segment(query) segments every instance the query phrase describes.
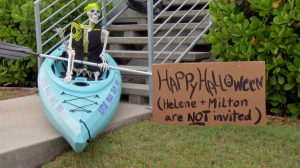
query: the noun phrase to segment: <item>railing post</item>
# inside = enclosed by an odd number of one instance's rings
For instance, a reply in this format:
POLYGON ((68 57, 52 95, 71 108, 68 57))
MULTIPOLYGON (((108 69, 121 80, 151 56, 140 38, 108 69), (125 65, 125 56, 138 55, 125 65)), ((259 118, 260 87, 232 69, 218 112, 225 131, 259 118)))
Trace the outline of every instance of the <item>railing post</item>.
MULTIPOLYGON (((154 61, 154 45, 153 28, 153 0, 147 0, 147 9, 148 33, 148 66, 149 70, 148 72, 152 73, 152 65, 154 61)), ((149 105, 151 109, 152 107, 152 76, 149 76, 149 105)))
MULTIPOLYGON (((41 1, 37 1, 33 2, 34 4, 35 21, 36 33, 36 37, 37 49, 37 53, 38 53, 42 54, 42 50, 41 33, 40 17, 40 13, 39 2, 41 1)), ((39 70, 42 64, 43 59, 39 57, 37 58, 38 60, 38 70, 39 70)))
POLYGON ((102 0, 102 9, 103 7, 102 12, 103 19, 102 22, 103 28, 106 29, 107 28, 106 25, 107 21, 106 14, 106 0, 102 0))

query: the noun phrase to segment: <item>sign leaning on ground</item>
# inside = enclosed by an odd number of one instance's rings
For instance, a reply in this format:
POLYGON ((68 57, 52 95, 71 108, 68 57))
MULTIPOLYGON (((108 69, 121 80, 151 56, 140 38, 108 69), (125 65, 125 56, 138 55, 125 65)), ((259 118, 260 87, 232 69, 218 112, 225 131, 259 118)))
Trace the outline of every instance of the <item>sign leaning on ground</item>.
POLYGON ((153 122, 162 123, 186 125, 213 126, 227 124, 233 124, 243 126, 258 125, 262 126, 266 125, 266 111, 265 88, 265 62, 261 61, 251 61, 247 62, 221 62, 199 63, 153 64, 152 70, 153 92, 153 122))

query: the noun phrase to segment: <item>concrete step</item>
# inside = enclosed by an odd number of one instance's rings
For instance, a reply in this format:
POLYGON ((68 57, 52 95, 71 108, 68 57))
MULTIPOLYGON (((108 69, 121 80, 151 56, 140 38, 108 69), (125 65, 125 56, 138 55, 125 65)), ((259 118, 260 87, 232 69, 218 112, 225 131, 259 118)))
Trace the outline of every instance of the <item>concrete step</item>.
MULTIPOLYGON (((106 50, 106 52, 110 54, 113 58, 117 58, 136 59, 148 59, 148 51, 141 51, 123 50, 106 50)), ((184 58, 183 57, 182 61, 190 61, 201 60, 210 58, 211 54, 210 52, 188 52, 184 58)), ((179 51, 175 51, 172 56, 168 58, 168 60, 172 60, 174 61, 179 58, 179 56, 184 52, 179 51)), ((156 59, 159 60, 163 60, 172 52, 170 51, 165 51, 156 59)), ((160 52, 158 51, 154 51, 155 56, 160 52)))
MULTIPOLYGON (((148 44, 148 37, 109 37, 107 41, 108 44, 148 44)), ((182 44, 186 44, 188 45, 192 43, 196 38, 196 36, 191 36, 187 38, 182 44)), ((166 37, 158 44, 166 44, 170 42, 173 38, 174 37, 166 37)), ((178 37, 170 44, 178 44, 182 42, 185 37, 180 36, 182 37, 178 37)), ((200 45, 208 45, 209 43, 203 38, 202 38, 195 44, 200 45)), ((162 37, 154 37, 154 43, 157 43, 161 38, 162 37)))
MULTIPOLYGON (((148 29, 148 25, 146 24, 129 24, 127 25, 112 25, 108 26, 108 30, 111 31, 147 31, 148 29)), ((160 28, 160 30, 169 30, 176 24, 174 23, 166 23, 165 25, 160 28)), ((179 23, 172 29, 175 30, 181 30, 185 25, 186 27, 186 23, 179 23)), ((195 28, 198 23, 191 23, 184 29, 187 30, 191 30, 195 28)), ((198 30, 202 30, 208 26, 206 25, 210 24, 205 22, 201 24, 200 25, 197 29, 198 30)), ((153 24, 153 29, 155 30, 162 24, 153 24)))
MULTIPOLYGON (((146 19, 148 15, 140 13, 133 11, 129 13, 124 13, 118 18, 123 19, 146 19)), ((182 17, 186 12, 187 14, 187 10, 178 11, 178 12, 171 17, 173 18, 178 18, 182 17)), ((165 12, 161 14, 159 18, 167 18, 172 15, 174 11, 165 11, 165 12)), ((197 13, 200 10, 193 10, 189 12, 185 17, 194 17, 197 13)), ((198 15, 198 17, 202 16, 206 16, 204 15, 208 14, 208 11, 209 10, 205 9, 198 15)), ((157 15, 154 15, 154 19, 156 16, 157 15)))
MULTIPOLYGON (((174 6, 179 6, 184 3, 185 0, 177 0, 171 5, 174 6)), ((163 0, 162 3, 163 6, 166 6, 170 4, 173 0, 163 0)), ((199 0, 190 0, 184 5, 193 5, 199 0)), ((204 4, 208 3, 209 0, 202 0, 197 4, 204 4)))
POLYGON ((141 84, 129 83, 122 83, 122 94, 129 95, 137 95, 147 97, 149 97, 149 85, 145 84, 141 84))
MULTIPOLYGON (((25 167, 23 168, 41 167, 46 161, 50 161, 65 150, 71 148, 67 142, 49 121, 43 111, 38 94, 35 95, 0 101, 0 168, 10 168, 25 167)), ((151 115, 152 111, 147 109, 146 110, 147 105, 138 105, 121 102, 120 103, 114 117, 104 130, 100 133, 111 131, 117 128, 143 119, 151 115)), ((72 153, 76 153, 73 150, 72 153)))
POLYGON ((143 84, 127 83, 123 83, 122 86, 122 95, 128 95, 129 97, 129 103, 132 104, 147 104, 149 101, 149 85, 147 84, 143 84))

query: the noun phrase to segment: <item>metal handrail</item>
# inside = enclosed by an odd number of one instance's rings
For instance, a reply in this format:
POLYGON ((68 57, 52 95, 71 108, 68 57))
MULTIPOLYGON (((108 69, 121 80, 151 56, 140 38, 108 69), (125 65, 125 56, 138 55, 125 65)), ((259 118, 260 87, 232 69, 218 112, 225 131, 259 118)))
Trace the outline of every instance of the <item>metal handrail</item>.
MULTIPOLYGON (((181 46, 182 43, 185 42, 186 39, 199 27, 202 22, 203 24, 203 22, 209 15, 208 13, 195 27, 191 32, 190 30, 190 32, 179 44, 165 59, 162 63, 166 62, 171 55, 176 51, 174 50, 177 50, 179 46, 181 46)), ((183 28, 182 30, 184 30, 183 28)))
POLYGON ((59 1, 60 0, 56 0, 56 1, 49 5, 38 13, 41 14, 49 8, 53 6, 53 5, 59 1))
MULTIPOLYGON (((154 22, 165 12, 168 8, 172 6, 172 4, 176 1, 173 1, 170 3, 169 4, 167 7, 166 6, 162 12, 161 10, 161 13, 154 18, 153 21, 154 22)), ((189 0, 187 0, 187 1, 188 1, 189 0)), ((153 10, 153 9, 152 8, 152 10, 153 10)))
MULTIPOLYGON (((185 18, 188 13, 196 7, 197 4, 198 6, 198 3, 202 0, 198 0, 191 8, 192 9, 190 9, 177 21, 175 25, 172 26, 170 30, 168 30, 168 31, 157 43, 153 46, 156 47, 170 32, 185 18)), ((186 24, 188 25, 191 23, 186 24)))
POLYGON ((105 23, 106 25, 107 20, 106 16, 107 16, 106 12, 106 8, 107 4, 106 6, 106 0, 102 0, 102 9, 101 7, 102 11, 102 19, 103 17, 102 21, 103 19, 102 24, 104 21, 104 25, 103 26, 105 30, 106 28, 105 23))
MULTIPOLYGON (((198 18, 198 16, 205 8, 205 7, 209 5, 209 3, 208 3, 199 11, 198 11, 196 15, 181 29, 179 33, 176 33, 178 34, 174 37, 173 38, 162 50, 158 53, 154 59, 155 59, 170 45, 185 29, 197 16, 198 18)), ((187 38, 191 34, 195 31, 195 27, 193 30, 193 31, 190 32, 188 36, 186 36, 184 40, 174 49, 172 53, 169 54, 167 58, 166 58, 166 60, 163 61, 163 63, 168 60, 167 59, 168 58, 170 57, 179 46, 181 46, 181 45, 187 38)), ((208 15, 206 17, 202 19, 200 23, 196 26, 197 29, 199 25, 200 27, 200 25, 205 19, 208 15)))
POLYGON ((87 0, 84 1, 75 8, 72 10, 66 15, 60 19, 47 29, 40 35, 43 35, 51 29, 60 22, 72 13, 84 4, 87 0))
MULTIPOLYGON (((147 5, 147 10, 148 34, 148 72, 152 74, 152 65, 154 61, 153 57, 154 55, 154 47, 153 45, 154 41, 153 24, 153 8, 152 3, 153 5, 153 0, 148 0, 147 5)), ((149 84, 149 106, 151 110, 152 108, 153 101, 152 98, 152 75, 150 75, 148 76, 149 84)))
POLYGON ((107 26, 111 24, 112 24, 112 22, 116 20, 120 15, 128 9, 128 6, 127 6, 124 8, 115 16, 107 23, 107 26))
POLYGON ((211 26, 212 28, 213 22, 210 22, 209 24, 200 34, 190 45, 178 58, 174 63, 179 63, 183 58, 195 45, 200 39, 201 37, 202 39, 203 34, 204 34, 208 31, 211 26))
MULTIPOLYGON (((178 9, 172 13, 172 15, 167 18, 155 31, 154 34, 155 36, 157 32, 158 34, 158 32, 162 26, 166 25, 164 24, 167 23, 173 16, 174 15, 186 4, 188 0, 187 0, 183 3, 182 3, 178 9)), ((174 2, 175 2, 175 0, 171 1, 174 2)), ((153 8, 152 9, 153 11, 153 8)))
POLYGON ((153 6, 153 8, 157 6, 162 0, 160 0, 156 2, 153 6))
MULTIPOLYGON (((72 0, 70 1, 58 10, 51 15, 43 21, 42 20, 41 25, 47 21, 59 12, 66 7, 75 0, 72 0)), ((80 4, 79 7, 81 6, 80 4)), ((75 9, 76 9, 76 8, 75 7, 75 9)))

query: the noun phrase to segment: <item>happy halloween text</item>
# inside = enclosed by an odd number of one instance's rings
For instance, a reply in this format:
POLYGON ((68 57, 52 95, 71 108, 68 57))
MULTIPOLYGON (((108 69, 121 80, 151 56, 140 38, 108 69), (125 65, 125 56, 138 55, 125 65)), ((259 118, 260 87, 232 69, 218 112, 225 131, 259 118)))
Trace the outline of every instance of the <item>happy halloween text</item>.
POLYGON ((221 91, 226 92, 228 89, 233 87, 235 91, 242 91, 246 92, 250 91, 253 92, 262 88, 263 88, 263 75, 259 78, 251 79, 245 78, 242 74, 238 80, 233 79, 232 75, 228 74, 224 76, 218 75, 217 78, 214 71, 208 72, 207 68, 202 72, 198 67, 197 70, 198 73, 194 74, 190 72, 189 73, 185 73, 181 71, 176 72, 174 77, 168 75, 168 70, 165 71, 165 76, 162 76, 159 71, 157 71, 159 86, 159 90, 161 90, 161 85, 166 84, 168 89, 173 93, 184 89, 188 92, 190 92, 190 98, 191 100, 197 88, 200 92, 204 88, 212 96, 217 95, 221 91), (208 75, 211 75, 211 80, 207 79, 208 75), (197 81, 195 78, 196 74, 199 78, 197 81), (184 85, 181 85, 180 81, 184 81, 184 85))

